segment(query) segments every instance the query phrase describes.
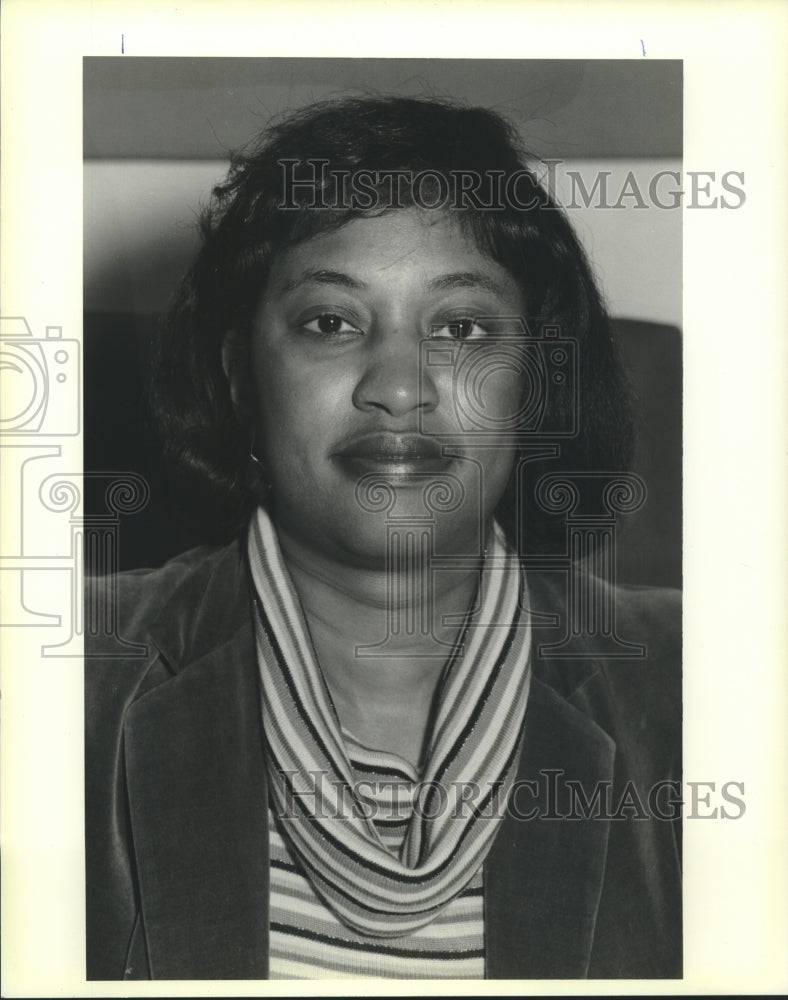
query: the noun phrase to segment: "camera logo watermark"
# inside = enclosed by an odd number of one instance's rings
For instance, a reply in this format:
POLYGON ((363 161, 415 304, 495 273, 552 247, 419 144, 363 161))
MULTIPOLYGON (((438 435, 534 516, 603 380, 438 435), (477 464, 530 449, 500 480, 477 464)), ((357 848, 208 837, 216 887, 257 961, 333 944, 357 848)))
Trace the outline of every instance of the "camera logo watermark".
POLYGON ((24 317, 0 318, 0 446, 3 464, 4 544, 0 562, 0 577, 4 594, 2 627, 68 628, 67 638, 41 644, 42 656, 82 656, 82 639, 86 634, 101 639, 102 655, 145 655, 145 647, 125 642, 119 635, 113 596, 118 564, 119 527, 122 516, 142 510, 149 498, 149 486, 143 478, 132 472, 80 473, 56 469, 66 444, 71 445, 81 429, 80 342, 63 336, 61 326, 47 326, 44 337, 35 337, 24 317), (60 573, 68 585, 67 622, 60 606, 55 614, 38 606, 39 584, 53 576, 60 573), (99 478, 104 486, 105 511, 97 515, 85 515, 82 479, 99 478), (87 586, 86 603, 82 599, 86 584, 96 574, 106 574, 108 586, 87 586))
POLYGON ((45 338, 35 338, 23 316, 0 320, 0 371, 3 383, 0 399, 0 435, 74 436, 80 431, 80 344, 75 340, 62 338, 62 327, 47 326, 45 338))
MULTIPOLYGON (((459 428, 457 440, 492 436, 499 442, 509 441, 518 445, 529 443, 534 438, 565 439, 577 436, 579 423, 578 370, 578 344, 575 338, 563 336, 558 326, 546 325, 537 336, 531 336, 521 316, 478 316, 473 323, 486 331, 485 336, 477 340, 424 339, 420 346, 420 386, 428 378, 439 377, 450 368, 452 382, 450 395, 459 428), (501 411, 499 403, 499 382, 502 377, 515 377, 520 385, 520 396, 511 412, 501 411)), ((419 408, 419 428, 422 433, 430 432, 425 409, 419 408)))

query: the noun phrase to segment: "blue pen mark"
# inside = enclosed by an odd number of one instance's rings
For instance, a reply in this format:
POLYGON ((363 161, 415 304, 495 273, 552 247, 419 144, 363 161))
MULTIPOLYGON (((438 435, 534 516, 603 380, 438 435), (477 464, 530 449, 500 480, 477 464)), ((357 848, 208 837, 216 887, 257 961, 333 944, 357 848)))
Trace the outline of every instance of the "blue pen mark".
POLYGON ((642 55, 645 56, 646 54, 644 43, 642 39, 640 39, 641 43, 642 51, 642 55))
POLYGON ((125 36, 122 33, 121 40, 121 50, 122 54, 125 54, 124 41, 125 36))

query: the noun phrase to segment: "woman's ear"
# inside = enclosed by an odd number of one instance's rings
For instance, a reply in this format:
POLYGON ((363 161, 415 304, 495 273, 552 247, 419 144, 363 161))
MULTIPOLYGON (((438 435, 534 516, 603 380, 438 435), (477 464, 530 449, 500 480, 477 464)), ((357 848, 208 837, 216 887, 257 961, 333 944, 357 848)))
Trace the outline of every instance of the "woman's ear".
POLYGON ((232 328, 226 332, 223 339, 221 353, 223 370, 228 382, 233 408, 240 423, 248 423, 252 417, 251 359, 247 340, 232 328))

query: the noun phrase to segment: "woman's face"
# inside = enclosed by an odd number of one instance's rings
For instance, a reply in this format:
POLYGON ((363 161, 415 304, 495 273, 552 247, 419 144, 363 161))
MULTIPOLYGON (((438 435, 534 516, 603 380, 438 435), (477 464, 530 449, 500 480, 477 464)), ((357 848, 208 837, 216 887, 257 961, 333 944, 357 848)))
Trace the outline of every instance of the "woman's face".
MULTIPOLYGON (((386 520, 405 518, 434 521, 437 552, 476 554, 510 474, 515 453, 510 416, 518 411, 522 390, 517 366, 500 346, 501 330, 516 331, 516 318, 524 314, 520 289, 506 270, 484 255, 450 216, 411 209, 353 221, 278 255, 252 324, 250 371, 257 421, 256 453, 265 466, 272 489, 272 512, 279 529, 326 554, 360 564, 374 564, 386 555, 386 520), (376 482, 394 507, 373 511, 376 482), (441 492, 424 492, 433 483, 443 484, 454 498, 441 510, 441 492), (484 325, 473 322, 480 317, 498 318, 484 325)), ((244 364, 229 365, 239 393, 244 364)))

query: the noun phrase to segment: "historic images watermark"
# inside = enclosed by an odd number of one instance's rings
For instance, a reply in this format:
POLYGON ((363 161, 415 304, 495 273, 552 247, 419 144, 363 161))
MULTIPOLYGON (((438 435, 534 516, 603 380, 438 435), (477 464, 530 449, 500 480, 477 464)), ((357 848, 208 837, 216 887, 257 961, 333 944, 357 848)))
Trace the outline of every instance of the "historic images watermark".
POLYGON ((2 378, 0 422, 0 442, 4 473, 4 502, 7 531, 0 563, 5 599, 0 627, 42 627, 66 632, 65 637, 41 644, 43 657, 82 657, 84 636, 103 639, 103 656, 145 656, 147 647, 126 641, 119 636, 114 594, 119 563, 118 550, 121 519, 146 507, 151 489, 145 478, 131 471, 80 472, 58 469, 66 441, 77 438, 82 426, 80 343, 63 335, 61 326, 48 326, 43 337, 34 335, 25 317, 0 318, 0 374, 2 378), (39 607, 34 586, 41 574, 59 574, 68 587, 68 610, 66 616, 39 607), (89 478, 103 489, 104 511, 87 515, 84 509, 85 482, 89 478), (52 538, 66 538, 61 550, 52 551, 52 538), (106 577, 110 586, 97 582, 96 577, 106 577))
POLYGON ((658 170, 645 180, 630 169, 622 178, 609 170, 584 170, 570 167, 561 159, 540 160, 533 169, 522 168, 514 171, 462 169, 414 171, 410 169, 352 170, 331 167, 329 159, 286 159, 279 160, 281 172, 281 199, 276 208, 284 210, 379 211, 414 206, 425 211, 526 211, 558 208, 557 188, 567 191, 562 204, 567 209, 588 208, 615 210, 632 209, 740 209, 746 202, 744 170, 658 170))
POLYGON ((560 769, 544 768, 533 779, 516 779, 506 795, 501 781, 482 783, 467 781, 444 784, 431 780, 412 782, 397 778, 364 778, 349 782, 338 781, 323 771, 282 771, 281 820, 325 819, 362 819, 390 824, 405 823, 414 815, 420 819, 432 819, 449 814, 451 819, 462 820, 474 814, 488 818, 510 817, 522 822, 598 820, 602 821, 704 819, 738 820, 746 814, 744 781, 658 781, 644 789, 630 780, 617 789, 612 781, 596 781, 591 787, 560 769))

